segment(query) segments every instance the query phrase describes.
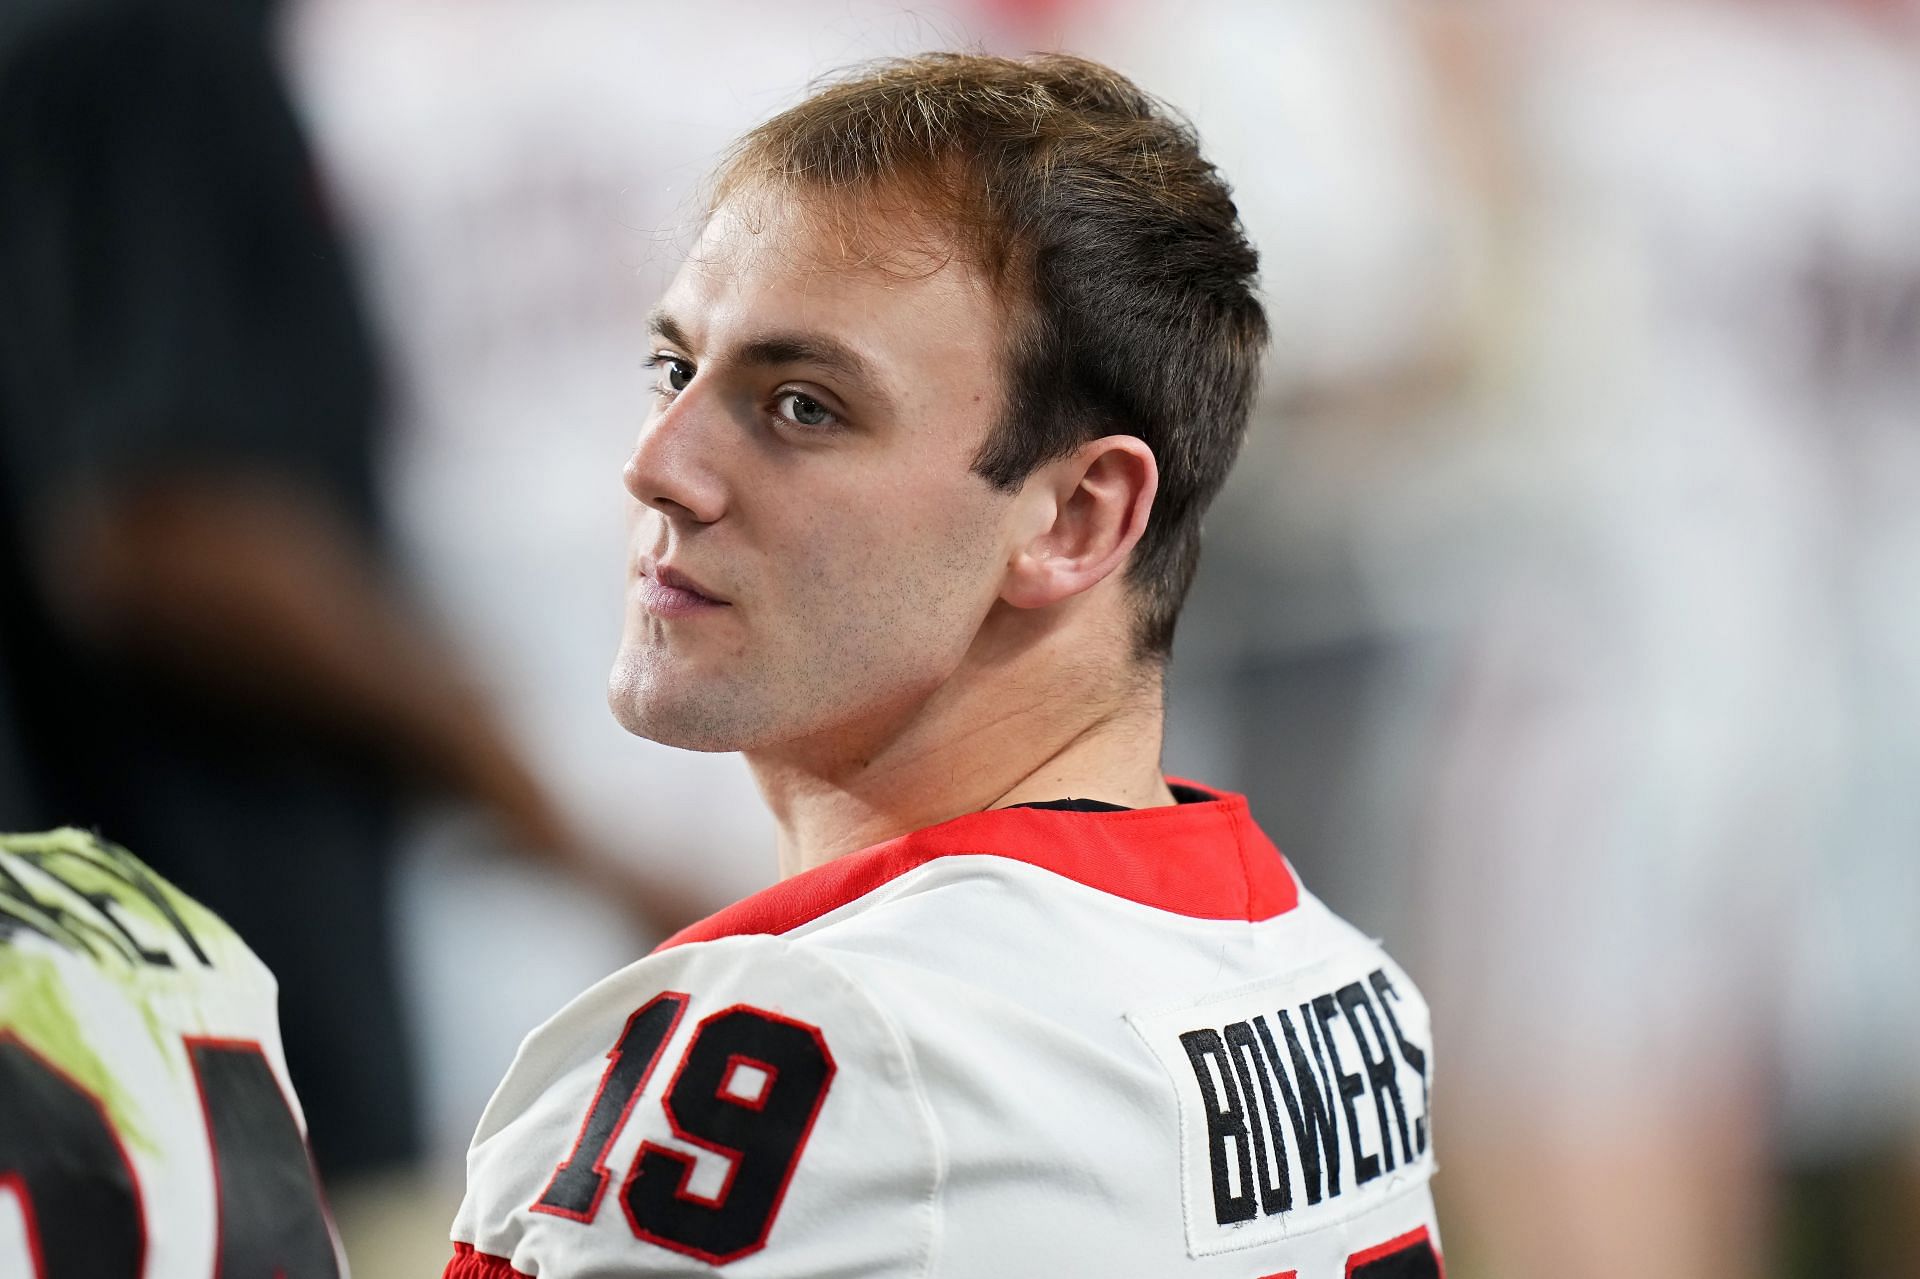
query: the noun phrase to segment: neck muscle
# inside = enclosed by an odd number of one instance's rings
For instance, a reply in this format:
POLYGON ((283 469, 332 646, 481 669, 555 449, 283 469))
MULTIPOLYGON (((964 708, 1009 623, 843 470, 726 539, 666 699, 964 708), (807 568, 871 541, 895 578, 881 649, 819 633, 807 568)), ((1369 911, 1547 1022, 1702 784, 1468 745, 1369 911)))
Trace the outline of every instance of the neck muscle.
POLYGON ((972 811, 1061 798, 1091 798, 1135 808, 1174 803, 1159 770, 1162 722, 1161 684, 1157 675, 1116 690, 1110 669, 1053 667, 1047 679, 1024 679, 1013 670, 958 675, 924 700, 882 723, 747 756, 778 823, 782 877, 826 863, 838 856, 972 811))

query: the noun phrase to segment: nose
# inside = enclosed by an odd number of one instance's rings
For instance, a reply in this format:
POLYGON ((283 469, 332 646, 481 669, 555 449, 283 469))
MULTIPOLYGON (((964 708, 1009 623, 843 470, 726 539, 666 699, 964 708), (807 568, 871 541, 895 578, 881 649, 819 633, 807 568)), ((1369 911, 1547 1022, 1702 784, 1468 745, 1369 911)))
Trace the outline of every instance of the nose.
POLYGON ((719 405, 705 405, 696 388, 690 388, 649 416, 623 469, 624 487, 634 499, 674 520, 705 524, 719 520, 725 511, 725 487, 714 463, 718 459, 719 430, 724 424, 719 405))

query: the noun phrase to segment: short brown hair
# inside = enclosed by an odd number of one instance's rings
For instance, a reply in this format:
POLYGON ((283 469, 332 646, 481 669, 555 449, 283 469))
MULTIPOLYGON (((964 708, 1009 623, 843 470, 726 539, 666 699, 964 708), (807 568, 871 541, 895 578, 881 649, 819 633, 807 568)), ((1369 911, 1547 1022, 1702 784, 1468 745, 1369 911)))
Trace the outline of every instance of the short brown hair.
POLYGON ((1245 433, 1268 331, 1254 283, 1258 262, 1224 180, 1201 154, 1193 128, 1124 77, 1097 63, 1063 54, 1010 58, 946 53, 892 60, 859 69, 746 134, 723 164, 714 185, 714 206, 747 187, 768 182, 869 199, 895 194, 954 234, 991 277, 1014 317, 1007 347, 1009 393, 1001 421, 974 462, 975 470, 998 488, 1013 489, 1043 464, 1104 433, 1134 434, 1152 447, 1161 471, 1154 512, 1127 569, 1138 607, 1137 651, 1164 658, 1199 558, 1201 516, 1226 477, 1245 433))

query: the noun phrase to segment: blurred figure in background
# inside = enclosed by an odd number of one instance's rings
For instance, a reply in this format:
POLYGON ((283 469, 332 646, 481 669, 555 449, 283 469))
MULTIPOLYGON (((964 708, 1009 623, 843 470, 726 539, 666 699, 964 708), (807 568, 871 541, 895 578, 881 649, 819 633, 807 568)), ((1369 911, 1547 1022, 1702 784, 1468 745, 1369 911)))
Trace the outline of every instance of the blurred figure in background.
POLYGON ((1832 676, 1815 573, 1822 462, 1769 381, 1785 371, 1773 347, 1791 302, 1773 265, 1788 208, 1760 140, 1792 120, 1762 98, 1792 68, 1754 48, 1746 20, 1696 5, 1507 14, 1463 39, 1480 45, 1474 65, 1497 86, 1481 119, 1519 177, 1507 196, 1509 311, 1488 338, 1474 409, 1511 442, 1520 482, 1501 493, 1513 542, 1480 565, 1430 729, 1420 849, 1429 859, 1432 955, 1470 1061, 1454 1079, 1452 1127, 1466 1135, 1458 1199, 1489 1274, 1741 1276, 1763 1273, 1774 1250, 1766 1187, 1774 1146, 1770 1039, 1784 976, 1776 945, 1832 770, 1832 676))
POLYGON ((1508 246, 1512 311, 1490 343, 1476 406, 1527 462, 1510 551, 1487 562, 1434 730, 1421 849, 1431 860, 1436 1003, 1456 1037, 1454 1187, 1494 1274, 1749 1276, 1796 1255, 1799 1273, 1832 1276, 1910 1273, 1913 1242, 1891 1239, 1916 1206, 1912 1182, 1881 1174, 1857 1182, 1852 1221, 1827 1229, 1801 1222, 1775 1174, 1783 1166, 1887 1159, 1920 1128, 1920 1010, 1910 992, 1920 965, 1920 815, 1913 792, 1920 685, 1914 522, 1920 470, 1920 65, 1908 34, 1846 5, 1643 3, 1506 7, 1481 34, 1518 183, 1508 246))
MULTIPOLYGON (((290 1072, 305 1101, 322 1174, 347 1178, 410 1162, 419 1147, 410 1035, 396 987, 390 909, 395 806, 404 793, 438 789, 482 805, 519 846, 583 865, 574 839, 458 659, 414 619, 387 576, 375 481, 377 368, 304 144, 267 55, 264 7, 177 0, 28 0, 0 22, 0 574, 0 830, 88 824, 136 847, 161 872, 223 915, 280 978, 290 1072)), ((610 871, 596 871, 611 896, 640 897, 610 871)))

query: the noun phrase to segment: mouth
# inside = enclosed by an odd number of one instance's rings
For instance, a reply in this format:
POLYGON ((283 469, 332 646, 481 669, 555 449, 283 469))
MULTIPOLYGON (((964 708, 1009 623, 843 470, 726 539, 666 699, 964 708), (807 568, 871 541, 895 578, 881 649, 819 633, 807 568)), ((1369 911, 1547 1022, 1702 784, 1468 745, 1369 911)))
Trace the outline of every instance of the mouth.
POLYGON ((687 574, 670 566, 643 561, 640 565, 640 586, 643 604, 649 612, 662 617, 685 616, 730 607, 730 602, 716 595, 687 574))

